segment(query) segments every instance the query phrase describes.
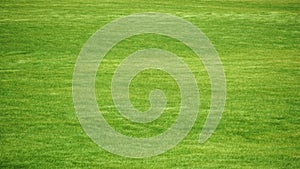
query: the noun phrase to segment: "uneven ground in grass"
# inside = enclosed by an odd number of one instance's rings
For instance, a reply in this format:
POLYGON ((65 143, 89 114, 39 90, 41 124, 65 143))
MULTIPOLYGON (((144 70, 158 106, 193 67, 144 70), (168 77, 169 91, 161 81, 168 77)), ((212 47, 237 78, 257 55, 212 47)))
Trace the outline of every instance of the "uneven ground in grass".
POLYGON ((2 0, 0 4, 0 117, 0 168, 300 168, 300 56, 300 4, 298 0, 276 1, 268 0, 238 1, 154 1, 116 0, 112 1, 80 0, 63 2, 54 0, 48 1, 2 0), (103 109, 108 122, 118 131, 135 137, 152 136, 164 131, 175 120, 179 101, 178 88, 173 80, 162 72, 151 70, 142 72, 133 81, 130 88, 132 101, 137 109, 146 110, 149 105, 147 99, 149 91, 157 86, 165 90, 169 99, 168 112, 158 120, 146 125, 138 125, 120 118, 113 105, 109 91, 110 79, 117 63, 128 54, 139 49, 151 47, 159 47, 176 53, 191 67, 197 79, 201 94, 201 107, 197 121, 188 136, 173 149, 161 155, 144 159, 131 159, 117 156, 105 151, 92 142, 83 131, 76 117, 72 100, 72 76, 76 60, 82 46, 92 34, 102 26, 119 17, 138 12, 158 12, 174 14, 191 22, 198 27, 209 37, 219 54, 225 70, 227 83, 227 102, 221 122, 213 136, 203 145, 198 144, 198 136, 206 117, 210 102, 209 78, 202 64, 196 62, 192 52, 181 44, 170 38, 149 34, 128 38, 113 48, 99 68, 96 85, 97 89, 98 103, 103 109))

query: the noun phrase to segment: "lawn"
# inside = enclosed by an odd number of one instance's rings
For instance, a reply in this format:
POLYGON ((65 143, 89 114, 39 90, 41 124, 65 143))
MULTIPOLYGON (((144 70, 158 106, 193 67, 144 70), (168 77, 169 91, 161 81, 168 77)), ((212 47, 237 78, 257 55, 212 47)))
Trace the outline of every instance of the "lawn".
POLYGON ((178 0, 171 1, 103 0, 76 0, 70 1, 42 0, 2 0, 0 4, 0 57, 0 168, 173 168, 300 168, 300 17, 300 2, 296 0, 260 0, 244 1, 234 0, 192 1, 178 0), (167 108, 160 118, 148 124, 137 124, 123 118, 114 106, 110 90, 111 81, 114 71, 125 57, 137 50, 149 48, 160 48, 177 54, 190 68, 196 78, 199 88, 201 104, 196 122, 187 136, 174 148, 162 154, 150 158, 135 159, 123 157, 107 152, 92 141, 83 130, 76 115, 72 95, 72 83, 73 73, 78 55, 86 41, 100 28, 115 19, 140 12, 158 12, 172 14, 187 20, 203 31, 213 44, 222 62, 226 77, 226 106, 221 120, 214 134, 203 144, 199 144, 199 136, 209 110, 211 101, 211 93, 209 77, 203 65, 189 48, 173 38, 152 34, 145 34, 131 37, 122 41, 111 49, 98 69, 96 79, 96 90, 97 102, 109 124, 118 132, 134 137, 147 137, 154 136, 166 130, 176 119, 180 105, 180 92, 176 83, 167 73, 157 70, 146 70, 137 75, 130 85, 130 99, 135 108, 145 112, 149 107, 148 94, 154 89, 159 88, 163 90, 168 99, 167 108))

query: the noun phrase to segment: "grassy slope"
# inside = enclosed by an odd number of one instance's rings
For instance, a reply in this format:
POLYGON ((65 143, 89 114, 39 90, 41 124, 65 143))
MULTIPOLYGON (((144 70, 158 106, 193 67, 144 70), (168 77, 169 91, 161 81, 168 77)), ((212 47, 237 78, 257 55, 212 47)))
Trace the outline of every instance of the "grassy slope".
MULTIPOLYGON (((205 2, 191 1, 156 1, 152 3, 148 1, 104 1, 100 2, 79 0, 70 2, 50 1, 2 1, 0 7, 0 54, 1 58, 0 67, 0 167, 17 168, 80 168, 84 167, 99 168, 171 168, 224 168, 299 168, 300 164, 299 125, 300 99, 300 66, 299 1, 209 1, 205 2), (224 65, 227 78, 227 105, 221 122, 215 134, 203 146, 197 143, 198 135, 205 118, 209 101, 208 79, 201 64, 190 66, 195 70, 199 69, 199 81, 203 94, 202 99, 203 103, 199 117, 192 131, 177 147, 161 155, 146 159, 129 159, 116 156, 98 148, 83 132, 74 112, 71 89, 72 75, 77 56, 84 42, 99 28, 113 19, 133 13, 146 11, 170 13, 185 18, 200 28, 210 39, 216 48, 224 65)), ((142 133, 154 134, 168 126, 157 127, 157 124, 151 124, 154 130, 148 130, 146 126, 137 126, 129 124, 133 129, 142 129, 142 133)), ((118 49, 110 53, 111 57, 119 55, 132 44, 125 41, 118 49)), ((117 130, 130 133, 111 116, 107 115, 117 130)), ((144 45, 137 44, 137 48, 148 47, 158 43, 155 39, 144 45)), ((142 86, 144 76, 140 75, 132 86, 142 86)), ((148 105, 141 98, 135 105, 142 108, 148 105)), ((99 104, 110 104, 109 97, 105 96, 108 100, 99 98, 99 104)), ((173 41, 159 36, 161 45, 173 41)), ((185 58, 189 52, 176 51, 185 58)), ((133 97, 144 96, 133 90, 133 97)), ((175 52, 178 46, 174 45, 170 50, 175 52)), ((97 86, 102 77, 100 71, 97 86)), ((174 92, 170 92, 170 96, 175 96, 174 92)), ((107 63, 107 70, 112 69, 107 63)), ((190 64, 194 61, 186 59, 190 64)), ((106 90, 99 90, 99 94, 106 90)), ((147 93, 148 88, 142 92, 147 93)), ((103 78, 109 78, 109 74, 103 78)), ((133 133, 138 136, 138 132, 133 133)))

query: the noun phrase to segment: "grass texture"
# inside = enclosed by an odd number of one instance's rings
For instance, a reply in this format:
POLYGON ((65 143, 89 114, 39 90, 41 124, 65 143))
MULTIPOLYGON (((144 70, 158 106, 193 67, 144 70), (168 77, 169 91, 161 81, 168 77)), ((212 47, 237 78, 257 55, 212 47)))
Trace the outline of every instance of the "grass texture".
POLYGON ((207 1, 189 0, 159 1, 115 0, 73 0, 69 1, 43 0, 1 0, 0 7, 0 131, 0 168, 177 168, 300 168, 300 27, 300 2, 296 0, 281 1, 277 0, 226 1, 219 0, 207 1), (130 87, 130 99, 137 109, 144 111, 149 107, 148 94, 152 89, 161 88, 168 98, 167 109, 160 119, 148 124, 136 124, 122 118, 114 107, 110 94, 110 80, 117 65, 129 54, 140 49, 155 47, 171 51, 184 60, 192 70, 198 82, 201 100, 201 106, 195 125, 186 138, 174 148, 158 156, 142 159, 133 159, 117 156, 102 149, 92 142, 82 129, 76 116, 72 99, 72 76, 77 57, 82 46, 93 33, 109 22, 120 17, 141 12, 157 12, 173 14, 189 21, 201 29, 209 38, 219 54, 225 70, 227 85, 227 97, 225 110, 218 128, 210 139, 204 144, 198 144, 198 138, 208 112, 210 103, 210 87, 209 78, 203 64, 199 62, 188 48, 172 38, 149 34, 131 37, 122 41, 109 52, 97 72, 96 89, 97 101, 109 123, 119 132, 136 137, 147 137, 159 134, 168 128, 176 119, 180 101, 180 96, 176 82, 165 73, 155 70, 146 70, 137 75, 133 80, 130 87))

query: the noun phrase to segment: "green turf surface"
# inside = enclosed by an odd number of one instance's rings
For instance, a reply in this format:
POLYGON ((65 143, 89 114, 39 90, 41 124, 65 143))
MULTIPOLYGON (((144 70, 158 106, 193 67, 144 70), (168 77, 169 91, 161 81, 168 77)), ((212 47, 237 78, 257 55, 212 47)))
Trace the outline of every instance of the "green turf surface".
POLYGON ((48 1, 2 0, 0 4, 0 117, 0 168, 177 168, 300 168, 300 54, 300 2, 296 0, 278 1, 273 0, 233 1, 151 1, 120 0, 110 1, 83 0, 71 1, 48 1), (169 13, 186 19, 201 29, 212 42, 219 54, 225 70, 227 85, 227 98, 225 110, 218 128, 210 139, 204 144, 198 144, 198 137, 209 109, 210 99, 209 78, 202 64, 195 61, 195 56, 187 47, 176 41, 167 37, 149 34, 132 37, 123 41, 111 50, 99 68, 97 75, 96 91, 98 103, 104 110, 104 115, 112 126, 118 131, 135 137, 152 136, 160 133, 170 126, 176 118, 180 96, 175 82, 163 72, 152 70, 144 71, 133 80, 130 90, 132 103, 140 110, 145 110, 149 107, 148 94, 151 89, 159 87, 165 91, 169 99, 167 112, 158 120, 146 125, 135 124, 120 117, 113 106, 109 90, 110 80, 114 70, 122 58, 136 50, 151 47, 159 47, 176 53, 189 65, 197 79, 201 96, 201 105, 198 119, 188 136, 173 149, 155 157, 143 159, 129 159, 109 153, 95 145, 84 132, 77 119, 72 100, 72 76, 76 60, 82 46, 94 32, 114 19, 138 12, 156 12, 169 13))

